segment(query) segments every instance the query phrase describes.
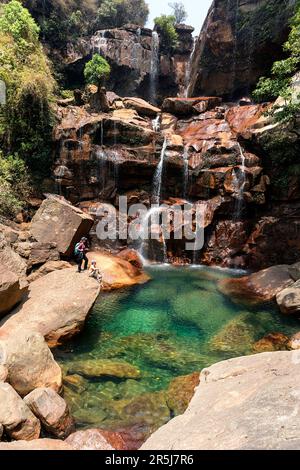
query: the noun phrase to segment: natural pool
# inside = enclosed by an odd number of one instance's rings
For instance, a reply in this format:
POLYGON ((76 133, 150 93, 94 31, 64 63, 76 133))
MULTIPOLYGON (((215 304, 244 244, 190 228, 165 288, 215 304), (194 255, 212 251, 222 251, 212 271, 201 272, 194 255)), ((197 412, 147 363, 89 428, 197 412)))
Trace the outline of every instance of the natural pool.
POLYGON ((224 277, 234 276, 238 273, 204 267, 194 268, 176 268, 164 266, 148 268, 152 280, 146 285, 123 291, 101 294, 82 334, 71 342, 56 350, 55 354, 67 377, 65 383, 65 397, 70 405, 79 427, 95 427, 128 433, 132 448, 136 447, 152 432, 165 423, 178 412, 176 405, 178 386, 166 392, 172 381, 177 377, 193 373, 221 360, 251 353, 254 342, 271 332, 280 332, 289 335, 298 331, 297 323, 280 315, 272 305, 252 309, 237 305, 217 291, 217 282, 224 277))

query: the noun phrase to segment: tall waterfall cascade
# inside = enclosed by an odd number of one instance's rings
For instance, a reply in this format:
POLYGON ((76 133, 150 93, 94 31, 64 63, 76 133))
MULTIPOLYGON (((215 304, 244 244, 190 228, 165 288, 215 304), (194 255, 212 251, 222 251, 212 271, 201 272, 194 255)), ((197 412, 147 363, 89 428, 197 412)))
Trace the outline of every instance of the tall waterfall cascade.
POLYGON ((151 60, 150 83, 150 94, 149 92, 150 97, 150 101, 155 104, 156 104, 157 91, 158 82, 159 68, 159 49, 160 45, 159 40, 159 36, 157 32, 153 30, 152 35, 152 53, 151 60))

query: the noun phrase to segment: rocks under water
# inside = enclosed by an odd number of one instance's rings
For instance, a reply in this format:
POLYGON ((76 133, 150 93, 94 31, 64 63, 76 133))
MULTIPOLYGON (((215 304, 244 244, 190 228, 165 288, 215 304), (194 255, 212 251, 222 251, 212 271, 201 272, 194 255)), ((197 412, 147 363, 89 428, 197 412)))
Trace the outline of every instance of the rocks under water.
MULTIPOLYGON (((274 334, 268 346, 264 342, 264 350, 273 350, 277 336, 273 333, 280 332, 287 338, 298 331, 297 323, 280 315, 272 305, 265 304, 252 308, 233 303, 218 291, 217 281, 238 274, 222 270, 205 268, 153 268, 147 270, 153 281, 127 291, 102 294, 95 306, 84 332, 76 340, 56 350, 55 355, 64 372, 64 397, 70 406, 78 427, 83 429, 93 427, 120 433, 129 449, 138 448, 149 435, 176 415, 183 413, 198 383, 199 373, 203 368, 222 360, 241 355, 252 354, 259 340, 266 335, 274 334)), ((277 341, 276 347, 285 349, 285 343, 277 341)))

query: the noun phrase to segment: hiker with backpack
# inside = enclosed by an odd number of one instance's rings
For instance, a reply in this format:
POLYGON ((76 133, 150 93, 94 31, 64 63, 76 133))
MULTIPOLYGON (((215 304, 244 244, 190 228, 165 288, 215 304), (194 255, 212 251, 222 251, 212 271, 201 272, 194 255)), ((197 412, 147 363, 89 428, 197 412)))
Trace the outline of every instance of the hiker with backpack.
POLYGON ((82 264, 84 260, 84 270, 88 270, 88 259, 86 255, 87 249, 87 238, 83 237, 80 241, 80 242, 76 244, 74 252, 75 257, 77 265, 78 265, 78 272, 80 273, 82 269, 82 264))

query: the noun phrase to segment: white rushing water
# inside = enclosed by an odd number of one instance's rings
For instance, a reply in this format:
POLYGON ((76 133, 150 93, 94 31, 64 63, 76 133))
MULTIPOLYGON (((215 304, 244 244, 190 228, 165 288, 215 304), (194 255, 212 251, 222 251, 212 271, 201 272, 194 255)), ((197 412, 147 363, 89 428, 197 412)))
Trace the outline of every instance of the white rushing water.
POLYGON ((161 118, 160 114, 158 114, 155 119, 152 120, 152 128, 155 132, 159 132, 161 127, 161 118))
MULTIPOLYGON (((160 216, 162 212, 162 208, 156 206, 148 210, 144 217, 142 221, 141 232, 142 238, 139 249, 138 251, 144 266, 153 264, 149 261, 149 247, 151 243, 151 234, 152 230, 151 229, 153 225, 161 227, 160 216)), ((161 237, 163 252, 163 263, 166 264, 167 262, 167 248, 165 239, 163 229, 161 229, 161 237)))
POLYGON ((235 183, 237 191, 237 200, 235 212, 235 218, 236 220, 240 218, 241 216, 243 205, 244 196, 244 192, 246 181, 246 174, 245 155, 242 148, 240 144, 238 142, 238 146, 241 158, 241 164, 239 168, 239 173, 235 172, 235 176, 236 178, 235 183))
POLYGON ((194 38, 193 48, 186 68, 185 78, 185 82, 184 97, 186 98, 190 97, 189 96, 191 81, 191 76, 193 60, 195 52, 197 42, 197 38, 194 38))
POLYGON ((149 89, 150 100, 152 103, 156 104, 157 94, 158 76, 159 72, 159 37, 157 32, 153 30, 152 35, 152 53, 151 60, 150 83, 150 91, 149 89))
POLYGON ((188 191, 189 175, 189 147, 187 144, 184 148, 183 161, 183 170, 184 174, 183 187, 183 198, 186 199, 188 195, 188 191))
POLYGON ((153 187, 152 198, 154 203, 159 205, 160 204, 161 194, 162 184, 162 180, 164 165, 165 155, 168 143, 168 141, 167 137, 165 137, 162 149, 161 151, 160 160, 156 169, 154 176, 153 183, 153 187))

